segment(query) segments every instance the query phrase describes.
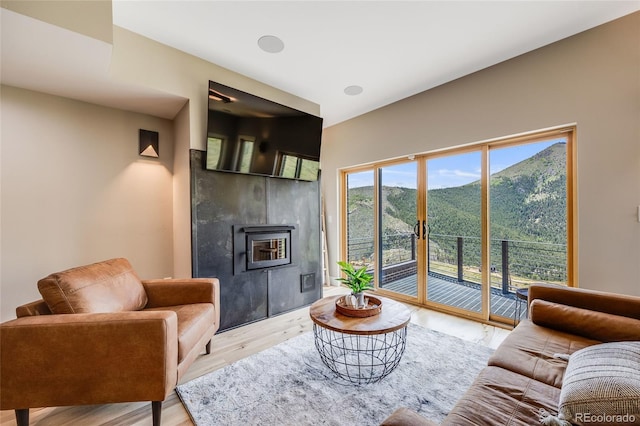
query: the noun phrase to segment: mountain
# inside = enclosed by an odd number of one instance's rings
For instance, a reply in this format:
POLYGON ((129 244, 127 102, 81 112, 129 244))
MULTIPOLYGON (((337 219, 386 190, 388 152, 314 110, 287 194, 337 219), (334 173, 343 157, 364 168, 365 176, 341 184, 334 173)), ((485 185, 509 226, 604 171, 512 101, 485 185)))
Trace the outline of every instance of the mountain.
POLYGON ((556 143, 543 151, 494 175, 491 180, 490 195, 492 222, 502 225, 500 229, 492 229, 492 239, 510 239, 503 227, 517 231, 519 235, 526 239, 552 243, 566 244, 566 143, 556 143))
MULTIPOLYGON (((490 181, 490 192, 491 240, 510 240, 566 244, 566 143, 557 143, 540 152, 491 176, 490 181)), ((481 189, 479 180, 462 186, 429 190, 427 196, 429 229, 434 249, 442 253, 452 255, 455 248, 455 238, 440 238, 435 235, 474 237, 466 240, 465 245, 480 240, 480 215, 481 189)), ((382 190, 382 222, 383 236, 412 232, 416 219, 416 189, 384 186, 382 190)), ((349 189, 348 214, 349 241, 361 240, 372 242, 374 209, 372 186, 349 189)), ((478 256, 474 253, 470 255, 469 260, 478 256)))
MULTIPOLYGON (((566 243, 566 143, 556 143, 533 156, 492 175, 490 179, 490 195, 491 239, 500 239, 562 243, 566 243)), ((429 217, 431 231, 438 234, 469 236, 480 236, 480 181, 457 187, 429 190, 428 195, 429 217)))
MULTIPOLYGON (((566 143, 557 143, 533 156, 492 175, 490 181, 490 195, 492 228, 492 239, 518 239, 559 243, 565 243, 566 227, 566 143)), ((480 236, 480 182, 476 181, 466 185, 449 188, 428 190, 429 225, 432 233, 465 236, 480 236)), ((383 233, 411 232, 416 219, 416 189, 384 186, 382 190, 383 220, 383 233)), ((372 235, 373 211, 373 186, 350 188, 348 210, 350 234, 358 238, 372 235)))

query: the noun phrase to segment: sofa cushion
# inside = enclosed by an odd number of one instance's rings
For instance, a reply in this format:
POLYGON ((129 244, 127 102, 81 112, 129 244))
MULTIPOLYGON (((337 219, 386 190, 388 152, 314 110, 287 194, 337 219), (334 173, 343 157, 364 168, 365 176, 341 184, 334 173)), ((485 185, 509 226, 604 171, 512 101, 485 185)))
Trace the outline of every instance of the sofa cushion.
POLYGON ((119 258, 79 267, 51 274, 38 282, 38 288, 44 300, 53 314, 90 313, 101 313, 140 310, 147 304, 147 297, 143 285, 130 264, 126 259, 119 258))
MULTIPOLYGON (((215 322, 215 312, 214 305, 210 303, 197 303, 199 304, 182 305, 147 309, 144 311, 171 311, 175 312, 177 316, 178 328, 177 332, 178 336, 178 363, 181 363, 191 352, 205 335, 209 335, 205 332, 214 326, 215 322)), ((198 349, 203 350, 204 346, 198 349)))
POLYGON ((583 417, 588 414, 601 416, 609 416, 611 422, 623 423, 623 416, 632 416, 640 418, 640 342, 615 342, 591 346, 576 352, 570 356, 560 396, 559 409, 559 416, 566 420, 574 422, 590 422, 583 417))
POLYGON ((401 407, 396 410, 379 425, 382 426, 437 426, 437 424, 429 420, 415 412, 405 407, 401 407))
POLYGON ((528 426, 539 424, 540 412, 556 412, 560 393, 560 389, 498 367, 489 366, 483 369, 472 385, 456 404, 441 425, 493 425, 528 426))
POLYGON ((490 357, 488 365, 501 367, 550 385, 560 388, 567 363, 566 359, 558 358, 556 354, 570 354, 578 350, 601 342, 554 330, 534 324, 528 320, 523 320, 509 335, 490 357))
POLYGON ((536 299, 530 305, 530 317, 532 322, 538 325, 604 342, 631 340, 640 340, 640 320, 623 316, 594 311, 536 299))

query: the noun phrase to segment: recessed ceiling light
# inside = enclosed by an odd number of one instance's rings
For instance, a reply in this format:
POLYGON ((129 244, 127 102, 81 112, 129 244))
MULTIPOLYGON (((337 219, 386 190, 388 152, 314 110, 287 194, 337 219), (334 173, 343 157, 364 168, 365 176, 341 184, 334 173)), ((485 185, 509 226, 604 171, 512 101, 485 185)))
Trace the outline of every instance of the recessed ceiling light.
POLYGON ((343 90, 346 95, 353 96, 361 94, 363 92, 363 88, 360 86, 356 85, 352 85, 347 87, 343 90))
POLYGON ((282 40, 275 36, 270 35, 266 35, 258 38, 258 46, 264 51, 270 53, 277 53, 281 52, 284 48, 284 44, 282 40))

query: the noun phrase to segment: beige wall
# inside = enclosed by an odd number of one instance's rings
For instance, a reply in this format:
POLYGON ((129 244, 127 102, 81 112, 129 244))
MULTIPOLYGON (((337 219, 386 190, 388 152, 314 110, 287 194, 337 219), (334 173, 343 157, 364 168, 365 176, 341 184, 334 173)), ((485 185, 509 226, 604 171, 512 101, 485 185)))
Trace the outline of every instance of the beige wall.
POLYGON ((173 234, 173 243, 174 255, 173 272, 175 277, 192 277, 191 248, 191 207, 189 138, 189 112, 190 106, 188 102, 174 119, 174 135, 175 143, 173 187, 173 211, 174 215, 173 234))
POLYGON ((2 255, 0 316, 2 320, 14 318, 17 305, 39 298, 36 281, 52 272, 113 257, 127 257, 142 278, 173 276, 173 178, 174 127, 172 122, 150 116, 121 111, 2 85, 1 108, 2 112, 1 147, 1 251, 2 255), (146 159, 138 155, 138 132, 140 128, 160 132, 160 160, 146 159))
POLYGON ((110 74, 115 81, 158 90, 189 100, 172 121, 111 109, 3 86, 2 95, 1 197, 2 247, 0 262, 1 289, 0 320, 11 318, 16 305, 38 298, 35 281, 50 272, 113 256, 127 256, 142 277, 191 276, 191 238, 189 149, 205 149, 208 81, 214 80, 316 115, 321 111, 318 105, 123 29, 112 25, 110 1, 22 2, 2 1, 1 6, 112 44, 110 74), (161 127, 161 167, 155 162, 142 160, 137 155, 137 128, 155 129, 161 127))
POLYGON ((323 185, 327 213, 331 276, 337 275, 335 263, 339 256, 338 169, 379 160, 419 153, 571 123, 577 123, 579 282, 580 287, 640 295, 640 226, 636 214, 640 199, 640 25, 640 13, 636 13, 564 40, 324 130, 322 151, 323 185))

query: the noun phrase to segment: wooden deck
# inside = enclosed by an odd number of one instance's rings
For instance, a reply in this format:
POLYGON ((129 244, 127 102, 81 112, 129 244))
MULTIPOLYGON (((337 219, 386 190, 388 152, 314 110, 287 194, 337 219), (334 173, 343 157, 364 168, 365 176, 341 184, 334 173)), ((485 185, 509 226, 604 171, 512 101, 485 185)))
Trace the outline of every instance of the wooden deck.
MULTIPOLYGON (((481 312, 481 292, 479 284, 466 282, 462 283, 453 282, 429 275, 427 284, 428 300, 476 312, 481 312)), ((492 289, 490 302, 492 314, 504 316, 510 318, 514 318, 517 303, 515 294, 503 295, 499 289, 492 289)), ((404 278, 385 284, 383 289, 411 296, 417 296, 417 275, 404 278)), ((525 317, 526 310, 524 305, 524 301, 521 301, 521 318, 525 317)))

